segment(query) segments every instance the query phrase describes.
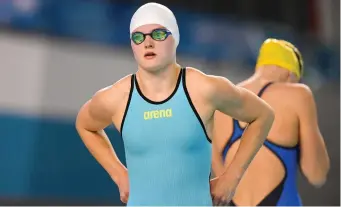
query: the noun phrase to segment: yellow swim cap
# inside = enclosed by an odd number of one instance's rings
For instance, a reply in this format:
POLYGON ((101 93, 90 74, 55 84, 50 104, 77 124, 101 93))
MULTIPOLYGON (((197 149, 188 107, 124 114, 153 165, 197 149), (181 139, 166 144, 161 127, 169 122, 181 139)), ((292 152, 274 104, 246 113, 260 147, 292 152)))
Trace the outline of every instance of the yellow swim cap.
POLYGON ((276 65, 288 70, 293 73, 300 79, 303 74, 303 61, 300 53, 296 47, 292 44, 286 41, 270 38, 265 40, 260 49, 256 67, 263 65, 276 65))

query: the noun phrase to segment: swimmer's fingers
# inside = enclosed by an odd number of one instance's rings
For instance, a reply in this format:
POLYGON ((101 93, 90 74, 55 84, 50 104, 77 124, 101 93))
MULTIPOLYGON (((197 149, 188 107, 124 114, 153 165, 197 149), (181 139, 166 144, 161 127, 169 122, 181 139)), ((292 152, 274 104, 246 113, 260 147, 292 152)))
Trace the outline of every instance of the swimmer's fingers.
POLYGON ((224 196, 222 197, 213 197, 213 205, 216 206, 228 206, 229 203, 225 197, 224 196))
POLYGON ((126 204, 128 201, 129 196, 129 192, 128 191, 120 193, 120 200, 124 203, 126 204))
POLYGON ((128 196, 130 196, 126 193, 125 193, 121 195, 120 194, 120 198, 121 202, 122 202, 126 204, 128 200, 128 196))

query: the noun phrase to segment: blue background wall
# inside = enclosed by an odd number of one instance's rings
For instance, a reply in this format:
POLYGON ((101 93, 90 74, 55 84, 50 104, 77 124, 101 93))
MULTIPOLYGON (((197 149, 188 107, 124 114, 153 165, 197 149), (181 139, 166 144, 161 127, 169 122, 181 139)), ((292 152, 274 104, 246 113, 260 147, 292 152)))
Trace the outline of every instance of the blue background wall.
MULTIPOLYGON (((79 200, 82 204, 86 201, 104 203, 119 204, 119 195, 116 185, 91 155, 82 142, 78 135, 74 125, 74 120, 70 119, 58 119, 45 117, 27 116, 8 114, 2 114, 0 117, 1 140, 0 151, 0 161, 1 165, 0 174, 0 193, 1 197, 37 198, 50 198, 53 200, 60 199, 66 201, 79 200)), ((110 126, 106 131, 111 140, 116 152, 121 160, 124 162, 124 153, 122 139, 117 131, 110 126)))

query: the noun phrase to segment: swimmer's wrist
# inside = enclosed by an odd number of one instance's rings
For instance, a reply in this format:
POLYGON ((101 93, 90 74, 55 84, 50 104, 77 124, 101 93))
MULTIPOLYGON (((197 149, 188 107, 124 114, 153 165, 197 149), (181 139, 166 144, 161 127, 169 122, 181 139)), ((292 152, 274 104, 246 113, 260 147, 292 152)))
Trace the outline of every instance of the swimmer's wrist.
POLYGON ((126 174, 128 173, 126 168, 123 166, 121 167, 110 170, 110 172, 108 172, 110 176, 115 183, 118 183, 121 178, 128 175, 126 174))
POLYGON ((237 166, 233 166, 232 162, 231 165, 226 169, 224 171, 221 176, 224 177, 229 180, 236 180, 239 184, 239 182, 241 179, 245 171, 241 168, 237 166))

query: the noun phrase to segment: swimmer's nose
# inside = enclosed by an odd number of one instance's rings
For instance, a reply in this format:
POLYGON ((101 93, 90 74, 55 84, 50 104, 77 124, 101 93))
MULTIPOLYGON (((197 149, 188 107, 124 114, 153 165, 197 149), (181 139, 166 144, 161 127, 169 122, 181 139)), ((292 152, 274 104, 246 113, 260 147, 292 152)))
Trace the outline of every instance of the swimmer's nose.
POLYGON ((148 35, 147 34, 145 41, 144 40, 144 45, 146 49, 154 48, 154 40, 148 35))

